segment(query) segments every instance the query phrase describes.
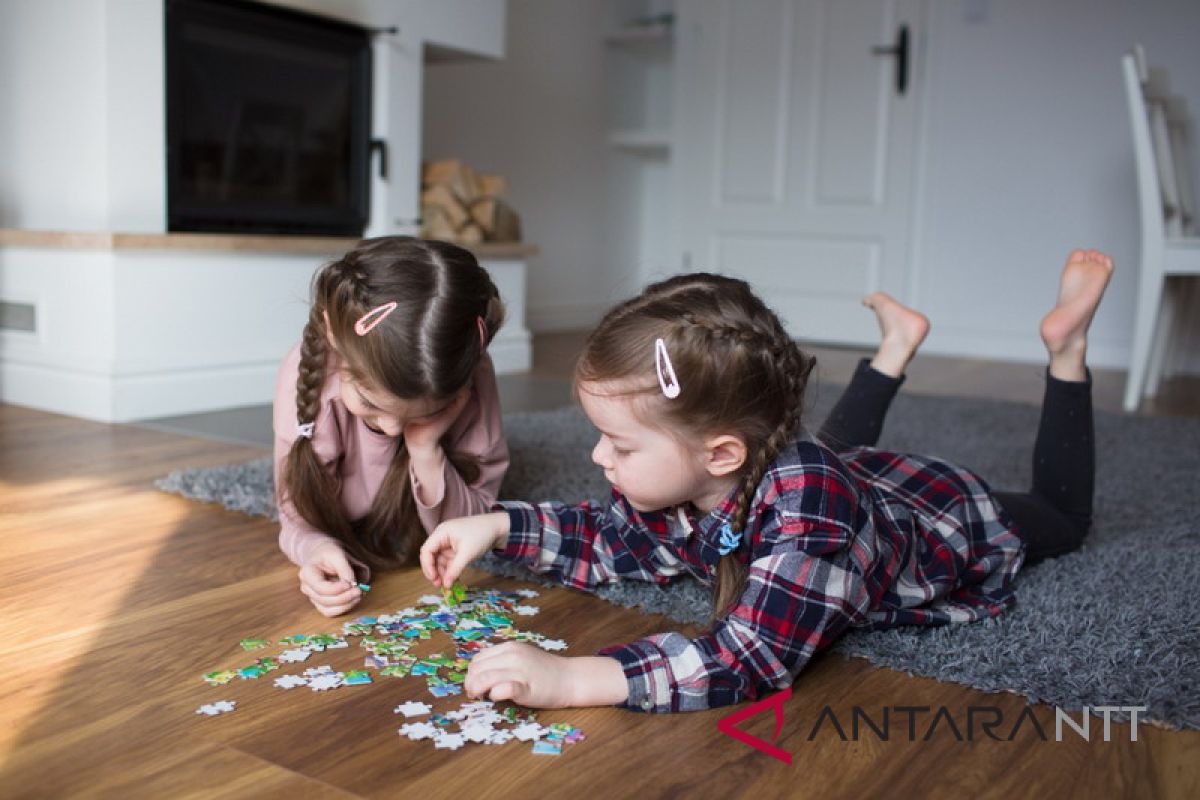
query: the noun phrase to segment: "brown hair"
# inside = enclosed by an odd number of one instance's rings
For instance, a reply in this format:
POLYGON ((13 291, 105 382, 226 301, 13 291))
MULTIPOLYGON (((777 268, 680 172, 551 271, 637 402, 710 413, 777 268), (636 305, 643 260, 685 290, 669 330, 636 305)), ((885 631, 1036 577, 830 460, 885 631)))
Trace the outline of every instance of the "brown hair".
MULTIPOLYGON (((394 236, 364 240, 340 259, 323 266, 313 278, 310 315, 303 332, 296 392, 298 424, 315 422, 330 356, 326 327, 348 372, 355 380, 402 399, 448 399, 468 384, 489 342, 503 322, 504 308, 494 283, 469 251, 447 243, 394 236), (354 323, 371 309, 394 301, 398 306, 366 335, 355 334, 354 323), (487 341, 482 341, 477 318, 483 319, 487 341)), ((337 538, 352 555, 376 569, 412 563, 424 537, 408 477, 409 454, 402 439, 367 516, 350 520, 341 501, 339 476, 320 462, 309 437, 298 437, 287 456, 279 496, 289 498, 300 515, 313 526, 337 538)), ((470 455, 447 451, 447 458, 469 483, 479 476, 478 460, 470 455)))
MULTIPOLYGON (((742 280, 705 273, 679 275, 649 286, 638 296, 610 310, 586 342, 576 368, 575 383, 620 383, 622 394, 639 395, 657 423, 668 430, 691 440, 718 432, 739 436, 747 445, 748 459, 739 472, 740 484, 731 526, 736 532, 744 529, 759 482, 782 447, 800 430, 804 391, 815 360, 801 352, 777 318, 742 280), (655 340, 663 339, 682 390, 674 400, 663 396, 655 370, 655 340)), ((714 616, 724 613, 743 591, 747 571, 735 552, 721 558, 714 586, 714 616)))

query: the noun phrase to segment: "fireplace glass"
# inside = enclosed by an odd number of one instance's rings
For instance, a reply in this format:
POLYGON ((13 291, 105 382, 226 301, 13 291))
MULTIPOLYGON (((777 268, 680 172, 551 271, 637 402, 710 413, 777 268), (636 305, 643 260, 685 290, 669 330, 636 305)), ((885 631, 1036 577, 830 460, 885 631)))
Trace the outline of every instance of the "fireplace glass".
POLYGON ((177 231, 359 236, 366 227, 369 201, 371 58, 369 30, 338 21, 252 2, 226 0, 166 0, 168 230, 177 231))

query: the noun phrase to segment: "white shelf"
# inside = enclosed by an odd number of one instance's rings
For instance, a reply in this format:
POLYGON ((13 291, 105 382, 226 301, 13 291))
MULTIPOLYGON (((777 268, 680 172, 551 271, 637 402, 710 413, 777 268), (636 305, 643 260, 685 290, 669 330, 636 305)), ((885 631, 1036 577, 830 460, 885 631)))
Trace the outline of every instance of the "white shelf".
POLYGON ((663 131, 620 130, 609 133, 609 141, 611 145, 617 148, 647 155, 668 155, 670 148, 670 137, 668 132, 663 131))

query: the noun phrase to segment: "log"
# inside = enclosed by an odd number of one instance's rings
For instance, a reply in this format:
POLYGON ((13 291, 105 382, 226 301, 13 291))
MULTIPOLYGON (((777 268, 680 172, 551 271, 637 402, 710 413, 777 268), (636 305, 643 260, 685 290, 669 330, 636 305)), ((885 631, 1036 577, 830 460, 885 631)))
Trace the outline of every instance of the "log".
POLYGON ((454 241, 457 237, 457 230, 450 222, 442 208, 434 205, 422 205, 422 212, 421 237, 429 239, 434 239, 454 241))
POLYGON ((478 225, 487 241, 512 242, 521 241, 521 228, 519 216, 502 200, 496 197, 485 197, 476 200, 470 207, 470 217, 478 225))
POLYGON ((473 169, 469 166, 455 159, 432 162, 426 165, 422 182, 428 187, 446 186, 458 199, 464 205, 468 204, 479 195, 478 179, 473 169))
POLYGON ((484 235, 479 226, 474 223, 468 223, 456 232, 456 241, 467 246, 472 246, 480 244, 484 241, 484 235))
POLYGON ((446 218, 453 229, 459 229, 470 220, 470 216, 463 204, 448 186, 444 184, 436 184, 422 192, 421 201, 423 208, 427 206, 440 208, 446 218))
POLYGON ((486 197, 500 197, 506 194, 507 190, 507 182, 502 176, 496 175, 482 174, 478 175, 479 187, 479 195, 486 197))

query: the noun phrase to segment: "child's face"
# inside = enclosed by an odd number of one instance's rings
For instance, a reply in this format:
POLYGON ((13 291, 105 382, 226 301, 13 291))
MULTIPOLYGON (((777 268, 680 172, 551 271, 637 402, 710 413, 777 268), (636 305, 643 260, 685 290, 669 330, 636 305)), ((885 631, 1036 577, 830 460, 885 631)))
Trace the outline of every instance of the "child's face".
POLYGON ((442 401, 423 399, 406 400, 378 390, 374 390, 358 382, 344 368, 339 371, 341 380, 340 387, 342 401, 348 411, 374 431, 394 437, 400 436, 407 424, 424 422, 434 417, 454 401, 442 401))
POLYGON ((584 412, 602 434, 592 452, 593 461, 604 469, 606 479, 639 511, 654 511, 691 501, 701 505, 704 495, 711 490, 712 479, 705 467, 703 450, 689 448, 666 432, 644 424, 634 411, 635 398, 611 395, 612 387, 581 383, 578 394, 584 412))

